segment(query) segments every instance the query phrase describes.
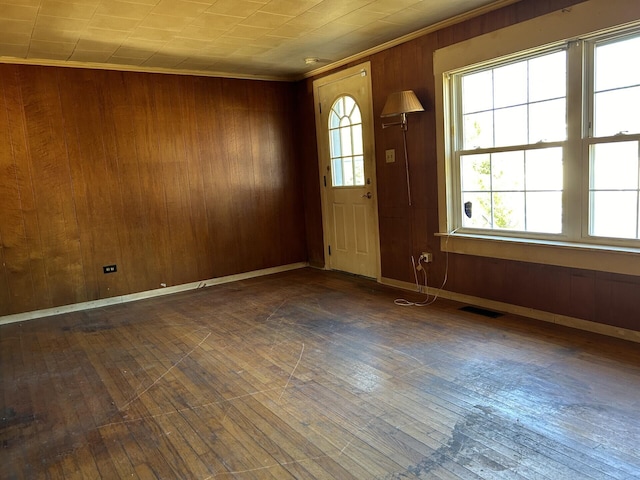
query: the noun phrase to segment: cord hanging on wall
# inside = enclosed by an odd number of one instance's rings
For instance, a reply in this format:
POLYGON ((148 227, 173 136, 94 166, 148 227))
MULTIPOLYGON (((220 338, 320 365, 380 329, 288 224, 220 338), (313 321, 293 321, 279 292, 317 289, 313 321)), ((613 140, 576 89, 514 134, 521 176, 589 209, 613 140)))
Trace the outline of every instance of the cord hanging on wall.
POLYGON ((400 121, 396 122, 382 124, 383 128, 399 125, 403 132, 403 139, 407 186, 408 202, 410 207, 412 204, 410 186, 409 166, 406 137, 406 132, 408 127, 407 118, 407 113, 421 112, 425 110, 413 90, 407 90, 405 91, 395 92, 389 95, 382 111, 381 116, 383 118, 395 116, 400 116, 400 121))

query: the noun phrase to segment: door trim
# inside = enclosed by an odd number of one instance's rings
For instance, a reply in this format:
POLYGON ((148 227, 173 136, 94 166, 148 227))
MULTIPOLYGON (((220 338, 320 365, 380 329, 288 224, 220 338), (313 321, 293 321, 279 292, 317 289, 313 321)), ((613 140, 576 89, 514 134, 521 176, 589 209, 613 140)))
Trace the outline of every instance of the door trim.
POLYGON ((376 193, 373 206, 374 236, 373 240, 375 252, 375 259, 376 281, 381 282, 381 270, 379 228, 377 185, 375 147, 373 105, 371 79, 371 62, 366 62, 318 79, 313 82, 314 106, 318 160, 318 168, 321 199, 322 223, 323 227, 324 265, 324 270, 332 270, 329 255, 329 234, 331 226, 329 224, 327 210, 329 208, 325 180, 326 172, 324 168, 324 150, 329 148, 323 144, 323 128, 320 111, 320 96, 319 91, 321 87, 343 80, 356 75, 360 75, 364 72, 367 78, 366 87, 368 91, 369 104, 365 106, 371 111, 371 122, 366 130, 371 140, 371 170, 368 175, 371 179, 376 193))

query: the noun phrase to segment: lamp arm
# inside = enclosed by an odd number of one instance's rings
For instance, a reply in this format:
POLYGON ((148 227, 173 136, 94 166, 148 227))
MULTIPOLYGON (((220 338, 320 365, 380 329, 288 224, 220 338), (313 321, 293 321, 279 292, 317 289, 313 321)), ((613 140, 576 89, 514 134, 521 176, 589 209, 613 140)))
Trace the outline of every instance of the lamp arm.
POLYGON ((402 112, 399 114, 401 118, 400 121, 391 123, 383 123, 382 125, 383 129, 388 127, 393 126, 399 125, 405 132, 407 129, 407 120, 406 113, 402 112))
POLYGON ((405 159, 406 179, 407 188, 408 202, 408 206, 412 206, 411 192, 410 183, 409 164, 407 147, 406 134, 406 123, 403 129, 403 137, 404 155, 405 159))

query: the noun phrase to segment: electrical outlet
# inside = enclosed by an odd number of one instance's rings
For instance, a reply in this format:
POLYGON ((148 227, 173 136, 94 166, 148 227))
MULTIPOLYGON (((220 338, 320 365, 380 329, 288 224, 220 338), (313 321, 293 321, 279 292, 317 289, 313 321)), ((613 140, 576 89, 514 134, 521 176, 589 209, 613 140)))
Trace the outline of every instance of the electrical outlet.
POLYGON ((103 272, 104 274, 113 273, 117 272, 117 265, 114 264, 114 265, 103 266, 103 272))
POLYGON ((422 252, 421 256, 422 260, 426 263, 431 263, 432 261, 432 254, 429 252, 422 252))
POLYGON ((395 161, 395 149, 389 149, 385 151, 386 157, 386 163, 394 163, 395 161))

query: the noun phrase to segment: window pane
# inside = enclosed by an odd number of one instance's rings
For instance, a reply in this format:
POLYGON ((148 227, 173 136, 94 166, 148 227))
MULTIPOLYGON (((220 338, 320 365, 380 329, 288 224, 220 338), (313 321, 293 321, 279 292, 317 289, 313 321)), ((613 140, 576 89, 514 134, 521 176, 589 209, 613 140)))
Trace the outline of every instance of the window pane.
POLYGON ((329 123, 329 127, 330 129, 339 127, 340 122, 340 117, 336 114, 334 110, 332 110, 330 114, 329 123))
POLYGON ((563 188, 563 170, 562 147, 551 148, 527 151, 525 155, 526 161, 525 171, 526 187, 527 191, 538 190, 550 190, 561 191, 563 188))
POLYGON ((620 89, 595 94, 595 113, 594 118, 595 128, 594 132, 595 136, 605 136, 614 135, 621 132, 630 133, 640 133, 640 116, 637 111, 640 105, 640 87, 620 89))
POLYGON ((355 125, 352 127, 353 153, 356 155, 363 155, 363 142, 362 125, 355 125))
POLYGON ((464 149, 467 150, 483 147, 493 147, 493 113, 490 111, 482 113, 465 115, 464 118, 464 149))
POLYGON ((330 154, 332 158, 338 157, 342 156, 341 150, 340 135, 340 130, 330 130, 329 135, 330 133, 330 154))
POLYGON ((476 193, 472 192, 463 194, 463 208, 464 210, 464 204, 470 202, 471 217, 468 217, 463 209, 462 215, 463 226, 470 228, 491 228, 491 193, 476 193))
POLYGON ((357 108, 354 108, 350 116, 351 122, 353 124, 358 124, 362 123, 361 113, 359 108, 355 107, 357 108))
POLYGON ((527 106, 520 106, 501 109, 495 111, 495 146, 519 145, 528 143, 527 126, 527 106))
POLYGON ((612 43, 598 45, 595 50, 595 90, 600 91, 635 85, 640 85, 640 64, 636 61, 640 47, 640 37, 630 38, 612 43))
POLYGON ((529 61, 529 101, 534 102, 562 97, 566 97, 566 51, 562 51, 536 58, 529 61))
POLYGON ((349 127, 340 128, 340 140, 342 151, 344 156, 352 155, 351 128, 349 127))
POLYGON ((590 231, 591 235, 620 238, 637 238, 637 224, 638 192, 599 191, 591 192, 591 220, 590 231))
POLYGON ((591 188, 595 190, 607 190, 638 189, 638 177, 639 173, 638 164, 638 142, 619 142, 615 143, 592 145, 591 152, 591 188))
POLYGON ((524 192, 498 192, 493 194, 493 225, 495 229, 524 230, 525 223, 524 192))
POLYGON ((344 115, 349 116, 351 115, 353 110, 356 106, 355 100, 351 97, 350 96, 346 96, 342 98, 344 98, 345 106, 344 115))
POLYGON ((534 103, 529 106, 529 143, 560 141, 565 140, 567 136, 566 117, 566 100, 563 98, 555 100, 534 103))
POLYGON ((355 186, 356 185, 365 185, 364 161, 364 159, 361 155, 354 158, 355 186))
POLYGON ((342 171, 342 159, 333 159, 332 162, 332 175, 333 181, 332 186, 344 186, 344 181, 342 171))
POLYGON ((526 231, 545 233, 561 233, 562 229, 562 192, 528 192, 526 195, 526 231))
POLYGON ((481 155, 466 155, 461 157, 462 181, 462 191, 483 191, 491 189, 491 172, 490 155, 485 154, 481 155))
POLYGON ((494 191, 513 191, 524 190, 524 152, 519 151, 517 152, 512 152, 498 153, 491 155, 492 187, 494 191))
POLYGON ((340 97, 342 98, 337 99, 332 108, 340 118, 344 116, 345 115, 344 102, 344 97, 340 97))
POLYGON ((527 62, 523 61, 518 63, 494 69, 494 84, 493 88, 494 100, 494 108, 498 108, 523 104, 527 103, 527 62))
POLYGON ((353 165, 353 161, 352 157, 345 157, 342 162, 343 166, 343 170, 344 186, 350 186, 354 184, 353 165))
POLYGON ((493 108, 493 101, 492 92, 493 88, 492 81, 492 70, 472 74, 462 77, 462 102, 464 114, 488 110, 493 108))

